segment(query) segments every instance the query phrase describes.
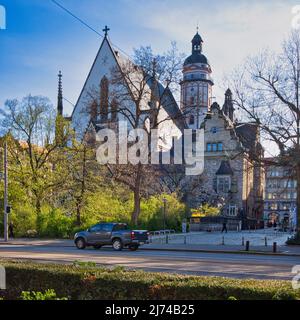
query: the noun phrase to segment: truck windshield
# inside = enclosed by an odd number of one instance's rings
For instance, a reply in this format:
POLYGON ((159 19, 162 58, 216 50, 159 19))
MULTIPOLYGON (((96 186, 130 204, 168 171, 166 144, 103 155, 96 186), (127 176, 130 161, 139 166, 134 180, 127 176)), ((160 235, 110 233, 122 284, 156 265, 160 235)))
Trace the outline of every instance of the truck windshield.
POLYGON ((118 224, 116 225, 115 225, 113 229, 114 231, 127 230, 128 228, 126 224, 118 224))

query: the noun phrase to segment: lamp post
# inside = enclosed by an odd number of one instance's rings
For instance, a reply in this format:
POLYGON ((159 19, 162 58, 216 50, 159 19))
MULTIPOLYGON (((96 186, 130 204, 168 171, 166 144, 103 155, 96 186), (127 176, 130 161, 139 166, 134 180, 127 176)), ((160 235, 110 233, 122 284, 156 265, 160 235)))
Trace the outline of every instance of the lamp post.
POLYGON ((166 230, 166 207, 167 199, 165 198, 163 198, 163 204, 164 202, 163 209, 163 222, 164 230, 166 230))

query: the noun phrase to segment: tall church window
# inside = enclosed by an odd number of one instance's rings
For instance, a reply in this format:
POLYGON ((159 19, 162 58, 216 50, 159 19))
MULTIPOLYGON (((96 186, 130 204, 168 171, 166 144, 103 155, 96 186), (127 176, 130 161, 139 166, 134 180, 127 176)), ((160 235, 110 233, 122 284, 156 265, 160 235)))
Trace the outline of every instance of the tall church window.
POLYGON ((98 105, 96 100, 94 100, 91 105, 90 108, 90 113, 91 119, 95 121, 97 119, 98 113, 98 105))
POLYGON ((108 80, 106 76, 104 76, 101 81, 100 86, 100 114, 102 118, 103 119, 107 119, 108 112, 109 98, 109 84, 108 80))

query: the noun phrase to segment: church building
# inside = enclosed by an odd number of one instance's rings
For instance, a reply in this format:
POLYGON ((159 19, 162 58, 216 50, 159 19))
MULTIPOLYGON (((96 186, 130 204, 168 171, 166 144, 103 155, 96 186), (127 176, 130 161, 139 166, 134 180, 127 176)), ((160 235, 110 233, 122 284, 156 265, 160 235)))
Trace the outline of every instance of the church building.
MULTIPOLYGON (((225 94, 224 104, 221 108, 218 103, 212 101, 212 89, 214 85, 211 66, 207 58, 203 53, 203 40, 198 31, 192 39, 191 55, 184 60, 182 72, 183 76, 180 83, 181 91, 180 104, 177 104, 170 90, 168 90, 157 115, 161 121, 159 131, 163 141, 161 148, 172 148, 173 137, 181 138, 184 129, 203 129, 205 145, 204 172, 198 177, 186 179, 186 184, 198 182, 194 188, 186 188, 187 192, 184 198, 190 208, 199 208, 200 204, 208 203, 221 208, 222 217, 228 219, 228 225, 230 229, 254 227, 258 227, 262 222, 263 212, 263 170, 257 159, 263 156, 263 149, 260 143, 259 128, 253 123, 239 123, 235 118, 232 93, 229 88, 225 94)), ((107 125, 108 119, 101 112, 105 109, 114 108, 115 101, 110 100, 108 92, 115 90, 110 82, 112 69, 117 67, 121 69, 130 60, 114 48, 108 37, 106 28, 104 38, 75 107, 71 119, 72 125, 76 132, 78 138, 82 139, 86 133, 93 134, 107 125), (98 101, 94 102, 94 107, 87 108, 87 101, 93 88, 99 88, 98 101)), ((199 230, 214 225, 218 227, 222 223, 220 219, 201 221, 201 223, 196 219, 192 219, 191 230, 199 230)), ((147 123, 151 109, 151 92, 145 105, 143 112, 142 127, 147 123)), ((163 85, 158 83, 154 90, 153 78, 149 77, 147 83, 150 92, 156 90, 163 91, 163 85)), ((124 119, 124 115, 111 113, 110 123, 124 119)))

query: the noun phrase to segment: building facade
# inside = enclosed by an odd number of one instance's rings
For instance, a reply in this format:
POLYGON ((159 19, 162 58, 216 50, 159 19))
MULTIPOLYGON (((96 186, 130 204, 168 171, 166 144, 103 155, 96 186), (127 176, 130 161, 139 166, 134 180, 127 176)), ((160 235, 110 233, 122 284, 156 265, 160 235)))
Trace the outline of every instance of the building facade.
POLYGON ((276 164, 276 159, 272 158, 267 158, 265 161, 265 180, 264 213, 265 227, 280 227, 284 229, 289 228, 291 217, 294 213, 296 207, 297 195, 297 181, 293 177, 291 168, 284 166, 284 167, 276 164))
MULTIPOLYGON (((228 219, 230 228, 236 229, 241 226, 245 228, 259 226, 263 218, 263 193, 264 177, 262 168, 257 164, 257 160, 263 157, 263 150, 260 144, 259 128, 253 123, 239 123, 235 120, 232 94, 230 90, 226 91, 224 104, 222 108, 216 103, 212 103, 212 88, 214 84, 211 76, 212 70, 209 61, 203 53, 203 41, 198 31, 192 40, 192 53, 183 63, 183 78, 180 84, 181 88, 180 106, 178 106, 171 92, 167 91, 167 95, 164 99, 165 103, 159 111, 159 118, 163 120, 159 129, 161 139, 164 143, 165 150, 172 149, 174 137, 180 139, 184 129, 203 129, 205 146, 204 156, 204 171, 201 175, 185 179, 182 188, 187 190, 184 199, 190 208, 198 208, 201 204, 208 203, 220 207, 223 219, 228 219)), ((104 118, 100 110, 113 108, 114 102, 109 99, 108 92, 114 89, 110 82, 111 70, 116 67, 120 68, 129 61, 112 47, 106 34, 73 112, 72 117, 72 125, 79 138, 88 132, 94 134, 106 124, 108 117, 104 118), (92 87, 100 88, 99 101, 95 101, 91 108, 87 108, 87 97, 92 87)), ((147 84, 150 91, 156 90, 164 92, 164 87, 160 84, 154 86, 153 78, 149 77, 147 84)), ((149 105, 153 106, 150 94, 143 113, 145 117, 143 125, 145 125, 149 111, 149 105)), ((113 115, 115 120, 122 120, 122 114, 113 115)), ((199 223, 195 223, 195 229, 200 228, 199 223)), ((216 224, 221 225, 223 220, 219 220, 216 224)))

